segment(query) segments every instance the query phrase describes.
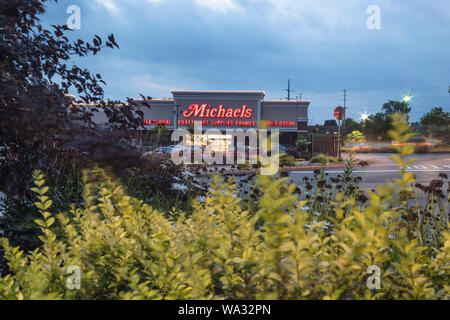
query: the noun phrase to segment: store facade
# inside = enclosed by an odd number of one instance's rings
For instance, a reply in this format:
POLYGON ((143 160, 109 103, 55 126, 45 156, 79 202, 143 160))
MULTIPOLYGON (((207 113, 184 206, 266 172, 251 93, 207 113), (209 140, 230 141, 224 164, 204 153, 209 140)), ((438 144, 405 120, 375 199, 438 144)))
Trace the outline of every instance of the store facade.
POLYGON ((307 134, 308 112, 310 101, 306 100, 264 100, 265 91, 172 91, 173 99, 153 99, 148 101, 151 108, 144 107, 140 108, 144 115, 144 124, 149 130, 158 125, 165 125, 170 131, 181 128, 187 128, 197 122, 201 123, 204 131, 213 128, 224 132, 228 129, 259 129, 262 123, 269 130, 278 129, 280 133, 280 143, 293 145, 298 136, 307 134))

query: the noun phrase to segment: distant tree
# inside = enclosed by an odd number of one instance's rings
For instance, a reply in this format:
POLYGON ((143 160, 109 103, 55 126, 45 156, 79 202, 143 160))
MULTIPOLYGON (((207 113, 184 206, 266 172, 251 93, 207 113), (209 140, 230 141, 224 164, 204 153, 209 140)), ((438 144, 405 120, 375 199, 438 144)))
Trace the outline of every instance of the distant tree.
MULTIPOLYGON (((52 187, 51 194, 55 204, 68 205, 81 199, 80 189, 76 179, 81 173, 76 170, 95 164, 114 169, 116 174, 124 173, 124 168, 141 164, 140 154, 121 142, 143 124, 143 112, 135 108, 138 104, 131 99, 125 102, 104 100, 103 81, 100 74, 94 74, 76 64, 77 58, 97 54, 104 48, 119 48, 112 34, 105 41, 96 35, 90 42, 69 40, 68 33, 73 32, 66 25, 54 26, 48 31, 40 23, 40 17, 45 13, 49 0, 0 0, 0 147, 0 191, 6 195, 8 205, 0 219, 0 227, 13 244, 29 248, 33 246, 24 240, 37 229, 33 221, 40 216, 33 204, 35 198, 29 188, 33 170, 42 169, 52 187), (108 118, 109 130, 98 128, 92 120, 93 112, 103 110, 108 118), (68 96, 73 93, 80 97, 68 96), (87 103, 97 107, 88 107, 87 103)), ((144 99, 139 105, 148 105, 144 99)))
POLYGON ((433 109, 422 117, 420 121, 421 125, 424 126, 429 133, 436 137, 443 138, 448 142, 450 133, 450 112, 444 112, 441 107, 433 108, 433 109))
POLYGON ((324 126, 327 127, 335 126, 336 127, 338 126, 336 120, 327 120, 324 122, 324 126))
POLYGON ((436 107, 438 108, 434 108, 429 112, 422 117, 420 121, 421 125, 430 127, 435 126, 449 126, 450 124, 450 112, 444 112, 442 108, 440 107, 436 107))
POLYGON ((352 142, 361 143, 365 141, 365 137, 363 133, 359 131, 352 131, 351 133, 346 136, 347 143, 348 142, 352 142))
POLYGON ((311 143, 307 138, 303 136, 299 136, 296 141, 296 146, 300 153, 302 153, 306 152, 308 148, 311 143))
POLYGON ((375 140, 379 135, 384 139, 388 139, 388 132, 391 128, 391 118, 383 113, 377 113, 374 115, 370 115, 368 120, 366 120, 364 131, 365 134, 369 140, 375 140))
POLYGON ((346 118, 345 121, 345 126, 346 132, 350 132, 350 133, 354 131, 362 131, 362 127, 361 123, 358 122, 351 118, 346 118))
POLYGON ((411 109, 408 102, 403 101, 399 101, 389 100, 388 102, 384 103, 382 107, 380 112, 370 116, 368 120, 365 122, 363 130, 362 130, 369 140, 373 140, 380 136, 384 139, 388 139, 388 132, 391 128, 391 115, 399 113, 403 114, 408 116, 411 111, 411 109))
POLYGON ((408 116, 411 111, 411 107, 410 109, 408 102, 390 100, 384 104, 383 103, 382 110, 385 115, 391 115, 399 113, 401 113, 408 116))

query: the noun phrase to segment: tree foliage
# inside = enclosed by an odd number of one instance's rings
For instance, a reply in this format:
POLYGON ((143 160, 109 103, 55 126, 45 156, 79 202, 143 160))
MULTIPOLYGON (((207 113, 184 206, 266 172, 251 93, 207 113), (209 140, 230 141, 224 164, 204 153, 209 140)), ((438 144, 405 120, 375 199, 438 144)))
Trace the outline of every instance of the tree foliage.
MULTIPOLYGON (((342 133, 344 134, 348 132, 350 133, 354 131, 362 131, 362 127, 361 123, 358 122, 351 118, 347 118, 344 120, 345 124, 345 130, 347 131, 342 133)), ((343 126, 344 128, 344 123, 343 126)))
POLYGON ((441 107, 433 108, 433 109, 422 117, 420 121, 421 125, 425 127, 428 132, 437 137, 442 138, 448 143, 450 143, 450 112, 444 112, 441 107))
MULTIPOLYGON (((7 195, 7 206, 1 209, 7 212, 0 222, 1 229, 8 230, 14 243, 32 233, 32 226, 24 221, 21 227, 18 222, 29 215, 34 216, 38 213, 30 206, 31 194, 28 189, 33 168, 44 169, 52 185, 60 185, 52 195, 57 203, 68 203, 80 199, 80 186, 77 182, 81 174, 81 169, 94 162, 106 167, 110 166, 119 174, 126 168, 140 164, 139 153, 131 151, 127 145, 118 141, 129 136, 142 125, 142 112, 136 108, 138 102, 131 100, 123 102, 104 100, 102 87, 105 83, 99 74, 92 73, 73 62, 73 58, 97 54, 106 47, 119 49, 112 33, 105 42, 97 34, 91 42, 81 40, 69 41, 69 30, 67 26, 52 26, 52 30, 46 30, 39 21, 39 16, 45 13, 46 0, 0 0, 0 147, 0 191, 7 195), (108 118, 110 125, 108 130, 97 128, 92 120, 93 111, 103 110, 108 118), (75 99, 68 94, 75 94, 79 97, 75 99), (4 221, 10 218, 14 220, 4 221)), ((148 104, 145 97, 138 105, 148 104)))
POLYGON ((391 128, 391 118, 382 113, 377 113, 374 115, 370 115, 368 120, 367 120, 365 125, 364 132, 369 139, 373 140, 380 136, 385 139, 388 137, 388 133, 391 128))
POLYGON ((408 103, 403 101, 397 101, 389 100, 389 101, 384 104, 383 103, 382 110, 385 115, 392 115, 400 113, 401 114, 407 115, 411 112, 411 108, 410 108, 408 103))
POLYGON ((346 138, 347 141, 352 142, 360 143, 365 141, 365 137, 364 134, 359 131, 353 131, 347 135, 346 138))
POLYGON ((299 136, 296 140, 296 148, 300 151, 298 152, 302 153, 306 152, 311 144, 311 142, 307 137, 303 136, 299 136))

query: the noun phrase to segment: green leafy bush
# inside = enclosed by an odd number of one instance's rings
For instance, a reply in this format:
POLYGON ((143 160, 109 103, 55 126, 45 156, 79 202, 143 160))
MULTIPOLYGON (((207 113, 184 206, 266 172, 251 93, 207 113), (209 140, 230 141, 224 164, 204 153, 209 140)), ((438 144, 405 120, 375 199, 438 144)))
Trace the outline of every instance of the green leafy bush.
POLYGON ((307 137, 303 136, 299 136, 296 141, 296 147, 300 153, 302 153, 306 152, 311 144, 311 140, 310 142, 307 137))
POLYGON ((309 160, 311 164, 312 163, 317 163, 325 165, 329 163, 334 163, 339 162, 339 159, 335 157, 329 156, 323 154, 319 154, 319 155, 314 156, 309 160))
POLYGON ((364 134, 359 131, 353 131, 346 136, 346 140, 349 142, 360 143, 364 142, 366 139, 364 135, 364 134))
POLYGON ((281 154, 279 160, 279 165, 283 167, 286 166, 294 166, 296 165, 296 161, 294 157, 292 155, 288 154, 281 154))
MULTIPOLYGON (((411 161, 406 159, 413 147, 406 145, 398 148, 399 154, 392 157, 401 167, 401 177, 368 193, 364 206, 357 205, 355 197, 339 192, 327 204, 330 209, 318 222, 309 209, 307 201, 299 201, 293 184, 289 184, 287 178, 279 179, 267 176, 259 177, 257 183, 260 193, 255 210, 249 211, 237 192, 233 178, 225 182, 216 176, 204 201, 194 201, 192 214, 188 215, 181 211, 173 210, 162 212, 126 194, 123 188, 98 169, 84 175, 83 206, 73 206, 69 212, 51 213, 52 201, 46 196, 49 190, 40 171, 33 174, 36 187, 31 190, 38 195, 36 205, 43 217, 35 221, 42 231, 40 248, 28 253, 11 246, 5 238, 1 242, 10 272, 0 278, 0 298, 7 299, 450 299, 450 237, 448 217, 448 198, 442 209, 429 213, 434 219, 412 221, 409 217, 420 205, 408 206, 415 198, 413 174, 404 171, 411 161), (73 265, 81 268, 80 289, 69 290, 67 270, 73 265), (368 269, 374 266, 380 267, 381 285, 380 289, 368 289, 368 269), (421 235, 432 236, 431 243, 421 235)), ((393 119, 398 129, 390 133, 400 142, 406 137, 407 123, 393 119)))

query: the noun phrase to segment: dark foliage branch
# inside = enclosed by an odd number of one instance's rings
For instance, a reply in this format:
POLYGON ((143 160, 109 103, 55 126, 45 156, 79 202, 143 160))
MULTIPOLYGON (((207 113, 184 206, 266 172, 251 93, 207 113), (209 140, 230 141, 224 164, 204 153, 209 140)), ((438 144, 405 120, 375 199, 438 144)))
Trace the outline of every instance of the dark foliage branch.
POLYGON ((92 73, 73 62, 73 58, 95 55, 105 48, 119 49, 113 34, 108 36, 106 41, 96 35, 92 41, 76 40, 69 40, 68 35, 72 31, 66 26, 54 25, 49 31, 40 24, 39 16, 45 13, 45 7, 51 0, 0 0, 0 147, 0 191, 6 194, 9 199, 14 199, 14 204, 8 204, 7 213, 13 212, 16 216, 27 215, 32 196, 29 190, 31 173, 35 169, 42 169, 48 176, 52 183, 56 181, 61 183, 61 190, 54 190, 54 197, 61 199, 60 203, 77 201, 73 198, 79 195, 77 183, 62 182, 63 177, 76 178, 82 168, 94 164, 112 168, 117 175, 124 172, 126 168, 142 165, 140 154, 121 141, 128 140, 142 125, 143 114, 140 107, 149 107, 147 98, 137 101, 128 98, 126 102, 105 100, 103 87, 105 83, 100 74, 92 73), (92 120, 95 111, 103 111, 108 118, 109 128, 98 128, 92 120), (73 92, 77 94, 78 99, 68 95, 73 92))
MULTIPOLYGON (((125 136, 142 125, 142 112, 136 108, 137 102, 131 99, 123 102, 104 100, 103 81, 100 74, 92 74, 86 69, 82 68, 71 62, 74 56, 80 57, 98 54, 104 47, 119 48, 113 34, 109 35, 106 43, 97 34, 91 43, 82 40, 70 41, 66 35, 71 30, 66 26, 54 26, 52 31, 44 29, 40 23, 38 16, 44 13, 47 0, 0 0, 0 115, 1 144, 9 148, 32 140, 30 136, 42 141, 44 137, 50 138, 54 144, 69 145, 74 148, 73 137, 82 135, 89 131, 83 126, 96 127, 92 121, 93 112, 103 109, 113 129, 124 129, 119 133, 125 136), (77 92, 79 100, 69 99, 68 95, 72 90, 77 92), (87 108, 89 104, 95 106, 87 108), (54 82, 55 77, 59 83, 54 82)), ((80 151, 88 152, 90 150, 82 150, 85 146, 79 140, 80 151)), ((139 104, 143 106, 148 105, 145 98, 139 104)))

